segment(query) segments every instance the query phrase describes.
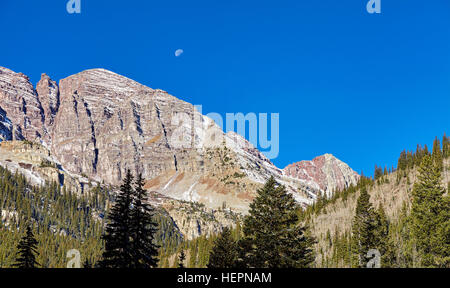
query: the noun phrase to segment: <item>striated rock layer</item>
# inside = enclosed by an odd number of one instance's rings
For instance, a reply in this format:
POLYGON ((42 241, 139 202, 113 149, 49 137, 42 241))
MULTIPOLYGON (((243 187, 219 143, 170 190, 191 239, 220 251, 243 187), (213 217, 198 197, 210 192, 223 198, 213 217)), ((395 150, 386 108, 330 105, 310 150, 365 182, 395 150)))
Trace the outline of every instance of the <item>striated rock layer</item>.
MULTIPOLYGON (((41 79, 37 85, 37 90, 35 90, 32 84, 27 76, 21 73, 17 73, 5 68, 0 67, 0 123, 4 122, 6 118, 11 125, 10 134, 3 140, 16 140, 27 139, 31 141, 38 140, 47 144, 50 140, 49 130, 50 131, 54 116, 57 112, 59 103, 58 98, 58 88, 55 82, 50 79, 47 75, 43 74, 41 79)), ((4 125, 0 124, 0 128, 2 130, 4 125)))
POLYGON ((285 175, 301 180, 325 193, 329 198, 335 190, 343 190, 343 189, 356 184, 359 179, 359 175, 346 164, 330 154, 326 154, 315 158, 311 161, 302 161, 286 166, 283 171, 285 175))
POLYGON ((209 118, 201 114, 190 104, 178 99, 164 91, 152 89, 125 77, 103 69, 87 70, 61 80, 58 85, 44 73, 35 90, 25 75, 0 67, 0 136, 5 140, 24 138, 33 141, 39 141, 50 149, 52 155, 70 174, 85 175, 92 180, 107 184, 118 185, 127 168, 135 174, 140 172, 147 181, 146 186, 148 190, 176 200, 201 203, 209 209, 227 208, 240 213, 246 213, 256 191, 272 175, 293 194, 297 201, 305 205, 312 203, 319 193, 326 193, 355 183, 358 175, 345 164, 330 155, 321 156, 309 163, 305 162, 294 164, 282 170, 278 168, 257 149, 241 136, 231 132, 226 134, 209 118))
POLYGON ((50 183, 55 182, 77 194, 81 194, 89 189, 89 186, 99 185, 98 184, 78 175, 75 175, 65 170, 57 160, 52 156, 47 148, 39 144, 23 141, 4 141, 0 143, 0 165, 14 173, 18 172, 26 177, 29 182, 34 185, 42 185, 46 183, 50 183))

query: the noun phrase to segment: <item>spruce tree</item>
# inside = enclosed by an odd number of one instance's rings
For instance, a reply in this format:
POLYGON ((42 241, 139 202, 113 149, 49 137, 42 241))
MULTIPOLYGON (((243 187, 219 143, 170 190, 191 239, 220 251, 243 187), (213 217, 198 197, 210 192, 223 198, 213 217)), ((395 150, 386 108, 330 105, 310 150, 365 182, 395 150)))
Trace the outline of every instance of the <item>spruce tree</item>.
POLYGON ((367 262, 371 259, 367 259, 367 253, 372 249, 376 249, 380 246, 379 241, 379 237, 377 237, 378 228, 377 215, 374 211, 372 204, 370 202, 370 197, 365 186, 363 186, 360 191, 360 195, 357 201, 356 210, 352 226, 352 267, 359 267, 363 268, 367 266, 367 262))
POLYGON ((312 237, 309 236, 306 228, 299 225, 297 212, 298 206, 291 194, 288 194, 284 186, 277 183, 272 176, 265 184, 263 188, 258 189, 256 197, 250 205, 249 215, 245 218, 243 231, 245 236, 239 243, 240 249, 238 264, 240 266, 260 268, 270 268, 293 267, 299 268, 311 266, 314 261, 314 255, 312 247, 314 242, 312 237))
POLYGON ((450 157, 450 139, 445 135, 447 134, 444 134, 442 143, 443 145, 443 157, 446 158, 450 157))
POLYGON ((125 178, 118 194, 114 205, 111 209, 109 216, 109 222, 106 227, 106 231, 102 238, 105 240, 105 249, 103 253, 103 258, 98 265, 103 268, 127 268, 132 267, 133 263, 132 264, 131 238, 130 224, 131 220, 131 205, 133 201, 133 196, 134 192, 132 187, 133 181, 133 177, 130 170, 127 170, 125 178))
POLYGON ((132 267, 139 268, 147 268, 156 267, 158 262, 157 256, 159 247, 154 242, 154 237, 157 230, 157 224, 153 221, 154 210, 149 203, 148 205, 147 192, 144 188, 144 181, 141 174, 139 174, 135 182, 135 195, 133 203, 133 207, 131 213, 130 230, 130 236, 132 240, 131 246, 132 252, 132 267))
POLYGON ((38 241, 34 237, 31 227, 27 226, 26 230, 26 234, 24 236, 19 242, 17 247, 18 251, 18 256, 16 260, 15 267, 20 268, 35 268, 39 265, 36 260, 37 248, 38 241))
POLYGON ((418 181, 414 184, 411 217, 413 235, 420 258, 420 265, 426 267, 442 267, 448 265, 448 259, 450 251, 449 236, 450 226, 449 207, 447 199, 443 196, 445 191, 441 186, 441 172, 440 168, 433 160, 430 156, 425 156, 419 169, 418 181))
POLYGON ((390 225, 382 205, 380 205, 378 209, 375 213, 376 228, 374 237, 376 241, 376 247, 373 248, 376 249, 380 252, 381 256, 381 265, 384 267, 389 267, 391 262, 390 255, 388 255, 389 235, 390 225))
POLYGON ((433 144, 432 158, 433 158, 434 165, 441 171, 443 170, 443 156, 439 139, 436 137, 433 144))
POLYGON ((405 150, 403 151, 402 151, 398 160, 397 170, 405 170, 407 167, 407 154, 405 150))
POLYGON ((375 166, 374 175, 374 179, 377 180, 381 177, 383 176, 383 172, 382 168, 377 166, 376 164, 375 166))
POLYGON ((184 249, 182 249, 179 256, 178 263, 178 268, 182 269, 185 268, 184 264, 186 257, 184 251, 184 249))
POLYGON ((237 244, 232 237, 231 230, 227 227, 225 227, 219 237, 214 241, 214 245, 209 257, 209 262, 207 265, 208 268, 231 268, 235 267, 238 256, 237 244))

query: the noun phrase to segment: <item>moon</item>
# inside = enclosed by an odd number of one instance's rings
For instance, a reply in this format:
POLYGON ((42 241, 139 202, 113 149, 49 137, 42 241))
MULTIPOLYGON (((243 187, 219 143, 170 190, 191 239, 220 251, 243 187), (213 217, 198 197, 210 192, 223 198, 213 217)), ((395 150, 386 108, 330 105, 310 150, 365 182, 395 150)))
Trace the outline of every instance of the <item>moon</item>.
POLYGON ((175 52, 175 56, 177 57, 181 56, 184 52, 183 49, 177 49, 175 52))

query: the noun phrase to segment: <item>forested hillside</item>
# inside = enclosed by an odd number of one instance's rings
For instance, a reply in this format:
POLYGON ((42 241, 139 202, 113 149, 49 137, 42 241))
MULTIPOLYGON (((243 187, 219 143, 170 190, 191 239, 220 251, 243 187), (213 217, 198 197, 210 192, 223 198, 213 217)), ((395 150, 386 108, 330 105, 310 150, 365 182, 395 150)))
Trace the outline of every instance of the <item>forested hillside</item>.
MULTIPOLYGON (((315 203, 307 208, 298 210, 299 222, 305 224, 316 241, 315 248, 315 261, 312 267, 365 267, 367 260, 363 256, 371 249, 380 250, 382 267, 449 267, 450 248, 450 209, 448 192, 450 188, 450 146, 449 138, 444 136, 442 143, 436 138, 431 152, 426 146, 422 147, 418 145, 416 151, 403 151, 400 155, 397 168, 375 166, 374 177, 362 176, 357 184, 341 191, 336 191, 331 198, 319 197, 315 203), (432 247, 439 247, 433 251, 425 246, 430 245, 424 238, 433 238, 432 247), (435 214, 431 214, 426 217, 427 213, 417 209, 433 210, 435 214), (429 183, 422 183, 428 179, 434 174, 435 179, 429 183), (438 204, 433 207, 429 206, 429 202, 438 204), (433 259, 428 264, 426 257, 433 259)), ((181 250, 186 251, 185 267, 206 267, 215 242, 219 236, 214 234, 211 238, 203 237, 182 243, 176 248, 162 250, 160 267, 178 267, 181 250)), ((239 242, 243 235, 242 226, 238 225, 232 232, 233 241, 239 242)))
POLYGON ((372 214, 373 220, 371 224, 374 231, 371 235, 380 240, 370 244, 372 249, 379 249, 381 254, 381 265, 385 267, 396 267, 449 266, 450 242, 450 215, 449 196, 448 192, 450 188, 450 167, 449 138, 444 136, 442 143, 436 138, 431 152, 425 147, 418 146, 416 151, 403 151, 399 157, 397 169, 375 167, 375 174, 373 178, 362 177, 357 186, 341 191, 337 191, 331 199, 320 199, 303 213, 302 217, 307 224, 318 241, 316 248, 316 267, 358 267, 360 263, 355 250, 358 246, 355 242, 355 227, 358 221, 357 210, 366 205, 365 209, 368 214, 372 214), (441 238, 436 240, 433 246, 441 246, 441 251, 433 252, 428 248, 422 249, 418 247, 424 235, 419 235, 421 231, 428 232, 428 237, 433 237, 440 233, 441 238), (435 253, 439 254, 440 263, 423 263, 424 254, 435 253), (414 205, 421 210, 412 213, 414 205), (361 196, 361 191, 367 192, 368 196, 361 196), (429 216, 426 211, 435 211, 429 216), (363 204, 364 197, 368 200, 363 204))
MULTIPOLYGON (((80 251, 82 263, 88 261, 93 266, 100 260, 104 244, 101 237, 104 232, 104 226, 110 203, 114 198, 109 188, 94 187, 88 194, 82 195, 74 194, 55 183, 49 183, 40 187, 30 185, 22 175, 12 173, 0 166, 0 201, 1 215, 0 238, 0 267, 5 268, 11 267, 15 262, 17 255, 16 247, 29 225, 31 227, 38 242, 36 259, 40 267, 66 267, 68 261, 67 252, 72 249, 76 249, 80 251)), ((182 237, 176 229, 173 222, 165 211, 158 210, 154 217, 159 228, 155 236, 157 244, 165 247, 176 246, 181 241, 182 237)))
MULTIPOLYGON (((397 168, 375 167, 374 177, 361 176, 357 184, 341 191, 335 191, 332 197, 320 196, 313 205, 303 209, 273 177, 268 180, 263 188, 257 189, 257 195, 250 207, 250 214, 241 219, 236 219, 237 226, 220 234, 202 235, 192 240, 184 240, 173 220, 163 208, 148 208, 153 220, 146 220, 154 223, 157 228, 149 239, 158 250, 155 265, 161 267, 232 267, 366 267, 371 258, 367 253, 375 248, 380 254, 380 267, 450 267, 450 140, 445 135, 442 142, 436 138, 431 151, 426 147, 417 146, 416 151, 403 151, 399 158, 397 168), (226 264, 219 259, 230 259, 226 264)), ((30 185, 23 176, 0 167, 0 196, 1 220, 0 235, 0 267, 14 267, 18 258, 18 243, 24 243, 25 235, 32 240, 34 234, 37 240, 36 259, 39 267, 67 267, 67 250, 78 249, 86 266, 98 267, 105 256, 105 235, 121 232, 106 229, 112 220, 121 225, 133 222, 113 217, 121 217, 121 211, 111 212, 112 205, 131 208, 130 221, 134 221, 134 213, 141 213, 131 205, 123 205, 124 193, 141 193, 143 201, 147 201, 147 192, 141 186, 121 185, 119 195, 115 188, 98 185, 84 194, 75 194, 54 182, 39 186, 30 185)))

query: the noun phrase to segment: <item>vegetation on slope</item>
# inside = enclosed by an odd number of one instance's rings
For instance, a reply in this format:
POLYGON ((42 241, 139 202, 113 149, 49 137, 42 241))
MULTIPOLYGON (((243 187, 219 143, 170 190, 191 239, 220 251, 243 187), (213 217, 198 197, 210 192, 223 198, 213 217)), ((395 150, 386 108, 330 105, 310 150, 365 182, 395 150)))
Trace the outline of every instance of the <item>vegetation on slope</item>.
POLYGON ((373 210, 374 218, 379 220, 378 229, 389 235, 384 237, 376 244, 371 244, 373 249, 379 249, 381 254, 381 266, 388 267, 446 267, 450 265, 448 259, 450 234, 449 229, 450 221, 448 201, 449 177, 450 164, 449 153, 449 138, 445 136, 442 142, 442 149, 439 139, 434 140, 433 151, 429 152, 428 148, 419 146, 415 152, 402 152, 399 158, 398 169, 384 170, 381 174, 378 170, 374 178, 362 177, 358 185, 336 193, 331 199, 321 199, 314 205, 300 213, 302 218, 312 229, 312 233, 318 240, 316 247, 316 267, 357 267, 364 263, 360 263, 355 250, 355 234, 354 229, 358 199, 361 202, 361 194, 366 189, 370 198, 370 207, 366 211, 373 210), (420 230, 429 234, 429 239, 435 239, 432 246, 441 248, 430 249, 430 245, 421 244, 420 230), (418 205, 423 212, 411 213, 413 205, 418 205), (426 210, 435 212, 427 216, 426 210), (426 180, 433 174, 433 181, 426 180), (447 187, 446 193, 443 187, 447 187))

